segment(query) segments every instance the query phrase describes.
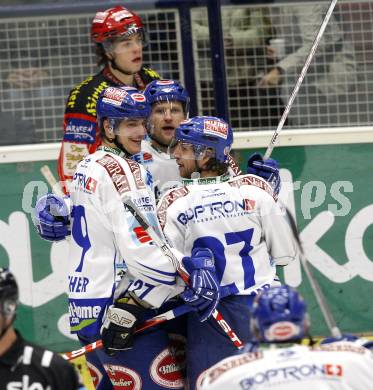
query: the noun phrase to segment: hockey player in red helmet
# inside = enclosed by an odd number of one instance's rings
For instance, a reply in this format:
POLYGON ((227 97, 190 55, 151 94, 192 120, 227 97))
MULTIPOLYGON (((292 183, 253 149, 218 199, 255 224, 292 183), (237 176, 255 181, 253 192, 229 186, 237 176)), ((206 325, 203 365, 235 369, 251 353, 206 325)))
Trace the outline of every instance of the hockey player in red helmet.
MULTIPOLYGON (((114 72, 114 74, 118 72, 126 76, 132 77, 135 73, 140 71, 142 66, 142 48, 146 42, 145 37, 145 31, 141 19, 138 15, 122 6, 118 6, 102 12, 97 12, 91 26, 91 38, 97 45, 97 52, 99 64, 109 64, 114 72)), ((144 87, 145 86, 139 85, 137 87, 144 87)))
POLYGON ((79 161, 86 155, 94 152, 101 143, 96 121, 96 105, 99 94, 108 86, 133 86, 140 90, 144 89, 146 85, 155 79, 159 79, 159 75, 154 71, 143 66, 143 48, 146 42, 143 24, 140 17, 130 10, 122 6, 117 6, 103 11, 97 12, 93 20, 91 28, 91 37, 96 46, 97 64, 102 67, 101 71, 95 75, 91 75, 72 89, 67 100, 64 118, 64 134, 58 162, 58 172, 61 181, 65 182, 64 189, 68 193, 68 185, 79 161))

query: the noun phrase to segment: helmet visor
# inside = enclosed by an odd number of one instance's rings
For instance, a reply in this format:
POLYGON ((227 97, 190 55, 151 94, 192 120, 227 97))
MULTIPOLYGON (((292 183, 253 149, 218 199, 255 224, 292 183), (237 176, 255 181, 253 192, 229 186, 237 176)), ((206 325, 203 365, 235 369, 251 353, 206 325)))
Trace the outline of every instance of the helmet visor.
POLYGON ((147 119, 143 117, 123 117, 121 118, 109 118, 109 122, 111 129, 116 135, 129 136, 141 133, 145 138, 147 123, 147 119))
POLYGON ((176 159, 176 158, 188 160, 200 160, 206 157, 211 158, 215 157, 215 152, 214 148, 205 146, 206 145, 195 144, 179 139, 173 139, 169 146, 168 150, 168 154, 169 154, 171 158, 176 159))

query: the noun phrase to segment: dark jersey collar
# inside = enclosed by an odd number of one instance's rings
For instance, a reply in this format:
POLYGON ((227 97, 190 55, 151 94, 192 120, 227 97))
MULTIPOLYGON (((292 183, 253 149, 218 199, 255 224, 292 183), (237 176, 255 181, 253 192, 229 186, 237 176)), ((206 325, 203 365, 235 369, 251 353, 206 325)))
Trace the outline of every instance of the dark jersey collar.
MULTIPOLYGON (((119 86, 124 86, 125 84, 118 79, 110 70, 109 65, 105 66, 105 67, 102 72, 105 78, 109 80, 113 83, 119 86)), ((142 90, 145 88, 145 84, 140 74, 141 73, 135 73, 134 76, 135 84, 134 86, 140 90, 142 90)))

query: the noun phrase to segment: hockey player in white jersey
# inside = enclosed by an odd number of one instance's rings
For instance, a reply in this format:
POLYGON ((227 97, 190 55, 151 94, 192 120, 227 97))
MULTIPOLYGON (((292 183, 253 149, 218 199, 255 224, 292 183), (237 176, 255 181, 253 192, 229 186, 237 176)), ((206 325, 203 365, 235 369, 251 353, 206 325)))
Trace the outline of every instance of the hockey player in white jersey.
MULTIPOLYGON (((230 296, 221 300, 218 307, 224 317, 241 340, 246 342, 251 339, 248 325, 253 298, 260 290, 269 288, 275 277, 277 265, 285 266, 297 256, 297 248, 290 229, 275 201, 272 187, 263 179, 254 175, 244 175, 231 178, 228 173, 228 156, 233 141, 232 128, 224 121, 214 117, 196 117, 185 121, 176 129, 175 140, 172 150, 185 186, 168 191, 158 202, 158 215, 162 229, 170 242, 175 248, 186 254, 193 254, 197 247, 209 248, 214 254, 218 278, 222 289, 229 292, 230 296)), ((204 370, 223 358, 235 352, 235 347, 212 320, 200 324, 198 314, 192 313, 188 318, 187 345, 187 371, 190 389, 195 389, 197 378, 204 370)))
POLYGON ((305 302, 297 291, 286 285, 264 291, 254 303, 252 329, 260 342, 272 344, 270 348, 257 349, 249 344, 246 349, 253 352, 244 352, 225 359, 212 367, 203 375, 201 390, 255 390, 260 389, 293 390, 372 390, 373 376, 373 353, 358 340, 356 342, 342 341, 329 344, 310 346, 300 345, 299 343, 303 337, 307 336, 310 324, 305 302))
MULTIPOLYGON (((119 88, 109 87, 100 95, 97 105, 98 122, 103 142, 96 152, 88 156, 79 163, 71 184, 72 221, 68 268, 70 331, 77 333, 83 345, 102 338, 104 350, 97 350, 87 355, 87 360, 97 390, 124 387, 150 390, 161 389, 165 387, 182 388, 182 379, 173 356, 169 353, 167 333, 162 329, 150 330, 134 338, 133 333, 135 325, 157 313, 152 308, 158 308, 171 297, 184 291, 185 285, 179 282, 175 269, 159 248, 152 244, 131 214, 125 207, 121 199, 122 195, 129 195, 134 203, 143 211, 152 225, 159 230, 154 196, 149 184, 149 173, 138 163, 128 158, 139 151, 145 132, 145 122, 151 112, 145 96, 135 89, 127 87, 119 88), (174 368, 170 371, 162 371, 162 365, 166 362, 174 368)), ((193 279, 191 287, 186 288, 185 293, 194 294, 204 307, 204 314, 209 316, 218 302, 209 294, 206 302, 204 294, 213 293, 211 284, 196 286, 193 279)), ((214 280, 214 269, 199 270, 208 278, 195 282, 204 284, 209 279, 214 280)), ((189 257, 187 261, 193 263, 194 259, 189 257)), ((217 283, 214 291, 219 291, 217 283)))
POLYGON ((172 80, 155 80, 146 87, 144 93, 151 107, 151 113, 148 123, 148 138, 143 141, 140 153, 133 156, 133 158, 144 166, 151 174, 153 178, 156 197, 170 188, 180 186, 181 182, 178 167, 174 159, 171 158, 168 152, 169 143, 174 139, 175 130, 181 122, 188 117, 190 100, 188 92, 179 82, 172 80))
MULTIPOLYGON (((152 177, 154 190, 157 198, 168 189, 182 185, 182 181, 176 161, 170 157, 168 150, 170 143, 174 137, 176 127, 189 116, 189 96, 187 91, 179 82, 172 80, 153 80, 143 92, 151 106, 151 114, 147 123, 147 138, 142 141, 140 152, 130 157, 143 165, 150 173, 152 177)), ((36 211, 38 223, 38 232, 42 238, 51 241, 59 241, 65 239, 70 233, 70 218, 63 211, 61 216, 56 217, 49 212, 49 205, 38 201, 36 205, 36 211)), ((281 186, 277 160, 270 159, 263 161, 261 154, 255 153, 250 156, 247 166, 247 172, 262 177, 273 187, 275 196, 277 196, 281 186)), ((228 172, 231 177, 241 174, 241 169, 230 155, 228 156, 229 166, 228 172)), ((56 204, 64 205, 62 199, 54 194, 56 204)))

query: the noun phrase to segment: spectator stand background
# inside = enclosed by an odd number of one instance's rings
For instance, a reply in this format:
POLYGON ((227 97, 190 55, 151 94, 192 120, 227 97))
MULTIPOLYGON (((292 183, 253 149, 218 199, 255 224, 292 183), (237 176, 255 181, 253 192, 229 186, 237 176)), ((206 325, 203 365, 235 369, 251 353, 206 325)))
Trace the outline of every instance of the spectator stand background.
MULTIPOLYGON (((95 56, 89 37, 90 22, 96 9, 113 5, 103 2, 96 6, 79 4, 78 12, 67 2, 57 2, 58 8, 43 6, 39 17, 36 9, 31 13, 24 7, 7 7, 0 7, 0 83, 1 87, 0 102, 3 111, 14 113, 17 117, 32 121, 36 130, 36 140, 57 141, 62 138, 61 125, 64 104, 69 88, 87 75, 96 71, 95 56)), ((277 123, 299 69, 286 73, 282 84, 260 89, 257 84, 261 77, 279 60, 268 55, 271 40, 281 37, 286 54, 294 53, 302 44, 305 32, 308 46, 317 26, 314 9, 324 9, 328 3, 298 2, 288 6, 280 3, 242 2, 238 5, 229 5, 226 1, 222 7, 222 22, 225 46, 226 69, 230 114, 234 128, 239 131, 272 129, 277 123), (313 14, 314 20, 308 17, 313 14)), ((317 55, 317 66, 312 66, 291 112, 287 128, 306 128, 344 126, 366 126, 372 122, 373 77, 372 73, 373 1, 351 1, 339 0, 320 47, 327 47, 317 55)), ((155 9, 150 0, 133 4, 147 25, 149 34, 149 45, 145 55, 145 63, 151 64, 164 77, 179 79, 187 84, 193 95, 196 90, 198 114, 215 114, 214 106, 208 28, 206 22, 207 9, 196 4, 204 5, 204 1, 193 2, 179 1, 180 9, 190 6, 191 28, 185 17, 181 18, 175 1, 163 1, 161 9, 155 9), (183 61, 192 55, 194 59, 196 84, 191 87, 189 78, 194 69, 184 69, 183 61), (186 52, 188 40, 194 53, 186 52)))

